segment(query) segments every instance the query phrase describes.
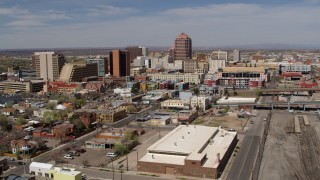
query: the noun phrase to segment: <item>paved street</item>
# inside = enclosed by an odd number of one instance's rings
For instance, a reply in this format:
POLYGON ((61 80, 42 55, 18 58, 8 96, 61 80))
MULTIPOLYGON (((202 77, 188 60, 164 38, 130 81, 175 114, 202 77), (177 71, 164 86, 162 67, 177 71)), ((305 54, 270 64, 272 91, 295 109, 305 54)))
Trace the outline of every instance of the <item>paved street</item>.
POLYGON ((234 163, 231 169, 227 178, 229 180, 245 180, 250 179, 253 168, 253 166, 255 162, 261 137, 262 137, 264 126, 265 121, 262 120, 267 116, 268 111, 258 111, 257 116, 252 118, 252 119, 254 123, 253 124, 249 124, 248 130, 241 146, 240 145, 240 150, 234 163))

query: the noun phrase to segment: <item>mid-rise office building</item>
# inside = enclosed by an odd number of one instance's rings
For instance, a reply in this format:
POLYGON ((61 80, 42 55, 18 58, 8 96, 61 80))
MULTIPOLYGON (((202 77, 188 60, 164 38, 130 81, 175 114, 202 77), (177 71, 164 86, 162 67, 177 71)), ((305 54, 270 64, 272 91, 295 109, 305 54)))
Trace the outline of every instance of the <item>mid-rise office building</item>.
POLYGON ((45 80, 31 80, 29 81, 6 81, 0 82, 0 91, 15 92, 16 92, 20 91, 29 93, 34 92, 38 92, 42 91, 45 83, 45 80))
POLYGON ((87 75, 97 76, 97 64, 93 64, 77 63, 68 63, 64 65, 62 70, 61 73, 59 80, 66 82, 81 82, 83 77, 90 77, 87 75), (91 69, 90 68, 87 68, 87 64, 88 66, 89 67, 95 67, 91 69), (93 74, 90 74, 91 73, 93 74))
POLYGON ((99 59, 86 59, 86 63, 89 64, 96 63, 97 65, 97 73, 99 77, 102 77, 109 73, 108 70, 108 63, 107 58, 101 58, 99 59))
POLYGON ((311 65, 303 64, 299 64, 295 63, 297 64, 287 63, 281 63, 279 69, 279 73, 286 72, 301 72, 302 74, 306 74, 310 73, 311 69, 311 65))
POLYGON ((149 76, 151 80, 159 80, 174 81, 178 82, 180 81, 186 83, 196 84, 200 84, 203 82, 204 76, 203 74, 193 73, 153 73, 155 74, 150 74, 149 76))
POLYGON ((192 40, 187 34, 183 33, 181 33, 176 37, 173 52, 173 59, 176 60, 183 60, 192 59, 192 40))
POLYGON ((137 58, 139 56, 147 56, 148 54, 148 48, 140 46, 130 46, 124 49, 127 50, 129 52, 129 56, 130 62, 134 62, 132 61, 137 58))
POLYGON ((238 50, 234 50, 233 53, 233 61, 238 62, 241 60, 240 51, 238 50))
POLYGON ((88 77, 97 76, 98 72, 97 67, 98 65, 95 63, 85 64, 87 63, 68 63, 64 65, 59 79, 62 81, 67 82, 81 82, 83 78, 88 77))
POLYGON ((190 60, 185 60, 183 63, 183 69, 184 73, 195 73, 197 71, 198 67, 198 61, 189 59, 190 60))
POLYGON ((209 72, 213 72, 213 73, 218 71, 220 69, 226 67, 226 60, 224 59, 209 59, 209 72))
POLYGON ((130 55, 129 51, 128 51, 115 50, 111 51, 109 56, 110 60, 110 74, 115 77, 119 77, 130 76, 130 58, 129 60, 130 55))
POLYGON ((59 78, 61 70, 66 61, 63 55, 61 54, 56 54, 53 52, 35 52, 33 58, 33 62, 35 66, 36 72, 37 77, 43 78, 45 80, 51 81, 51 82, 59 78))
POLYGON ((223 60, 227 61, 228 59, 228 53, 226 51, 222 51, 218 50, 219 51, 214 51, 211 53, 211 57, 209 58, 213 59, 218 60, 223 60))

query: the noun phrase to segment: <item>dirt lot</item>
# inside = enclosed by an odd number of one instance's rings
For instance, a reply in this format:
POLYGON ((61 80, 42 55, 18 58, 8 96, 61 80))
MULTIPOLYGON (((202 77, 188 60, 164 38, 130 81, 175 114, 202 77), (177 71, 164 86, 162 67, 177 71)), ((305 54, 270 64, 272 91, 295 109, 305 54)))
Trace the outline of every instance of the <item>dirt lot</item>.
POLYGON ((306 115, 310 122, 310 126, 306 126, 302 120, 300 119, 301 133, 290 133, 294 127, 294 115, 300 115, 300 113, 296 114, 293 114, 286 111, 278 111, 273 114, 271 121, 269 134, 265 146, 262 163, 260 169, 259 179, 275 179, 273 180, 282 179, 320 179, 319 167, 320 154, 319 150, 320 146, 319 136, 320 122, 317 116, 313 113, 307 113, 302 115, 306 115))
POLYGON ((236 114, 238 113, 236 112, 231 112, 233 113, 229 115, 227 114, 222 116, 218 116, 209 114, 209 115, 200 116, 191 124, 203 125, 207 126, 216 127, 221 126, 226 129, 230 129, 231 128, 236 130, 237 131, 242 131, 245 126, 245 125, 250 118, 249 117, 243 118, 238 118, 236 114))

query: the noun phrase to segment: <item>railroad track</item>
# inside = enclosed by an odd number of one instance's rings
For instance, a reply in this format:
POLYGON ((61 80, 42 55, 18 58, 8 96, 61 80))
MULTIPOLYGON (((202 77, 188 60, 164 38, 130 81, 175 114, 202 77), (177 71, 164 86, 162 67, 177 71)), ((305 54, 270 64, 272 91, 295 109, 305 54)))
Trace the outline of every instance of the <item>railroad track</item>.
POLYGON ((319 180, 320 178, 318 155, 320 146, 319 138, 318 138, 314 128, 311 126, 305 126, 303 122, 300 119, 301 135, 298 135, 299 145, 299 152, 301 164, 306 176, 310 178, 308 179, 315 180, 319 180))

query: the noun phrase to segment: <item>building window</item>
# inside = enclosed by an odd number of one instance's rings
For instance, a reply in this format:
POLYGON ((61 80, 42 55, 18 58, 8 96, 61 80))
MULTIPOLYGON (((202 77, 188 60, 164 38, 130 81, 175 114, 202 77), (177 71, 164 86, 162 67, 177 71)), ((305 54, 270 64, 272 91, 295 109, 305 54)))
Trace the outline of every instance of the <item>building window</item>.
POLYGON ((42 173, 40 172, 38 172, 38 176, 42 176, 42 173))
POLYGON ((31 171, 30 174, 35 175, 35 172, 33 171, 31 171))
POLYGON ((195 163, 197 162, 192 162, 193 165, 197 164, 195 163))
POLYGON ((49 177, 49 174, 47 173, 45 173, 45 177, 49 177))
POLYGON ((54 176, 51 172, 51 178, 54 178, 54 176))

